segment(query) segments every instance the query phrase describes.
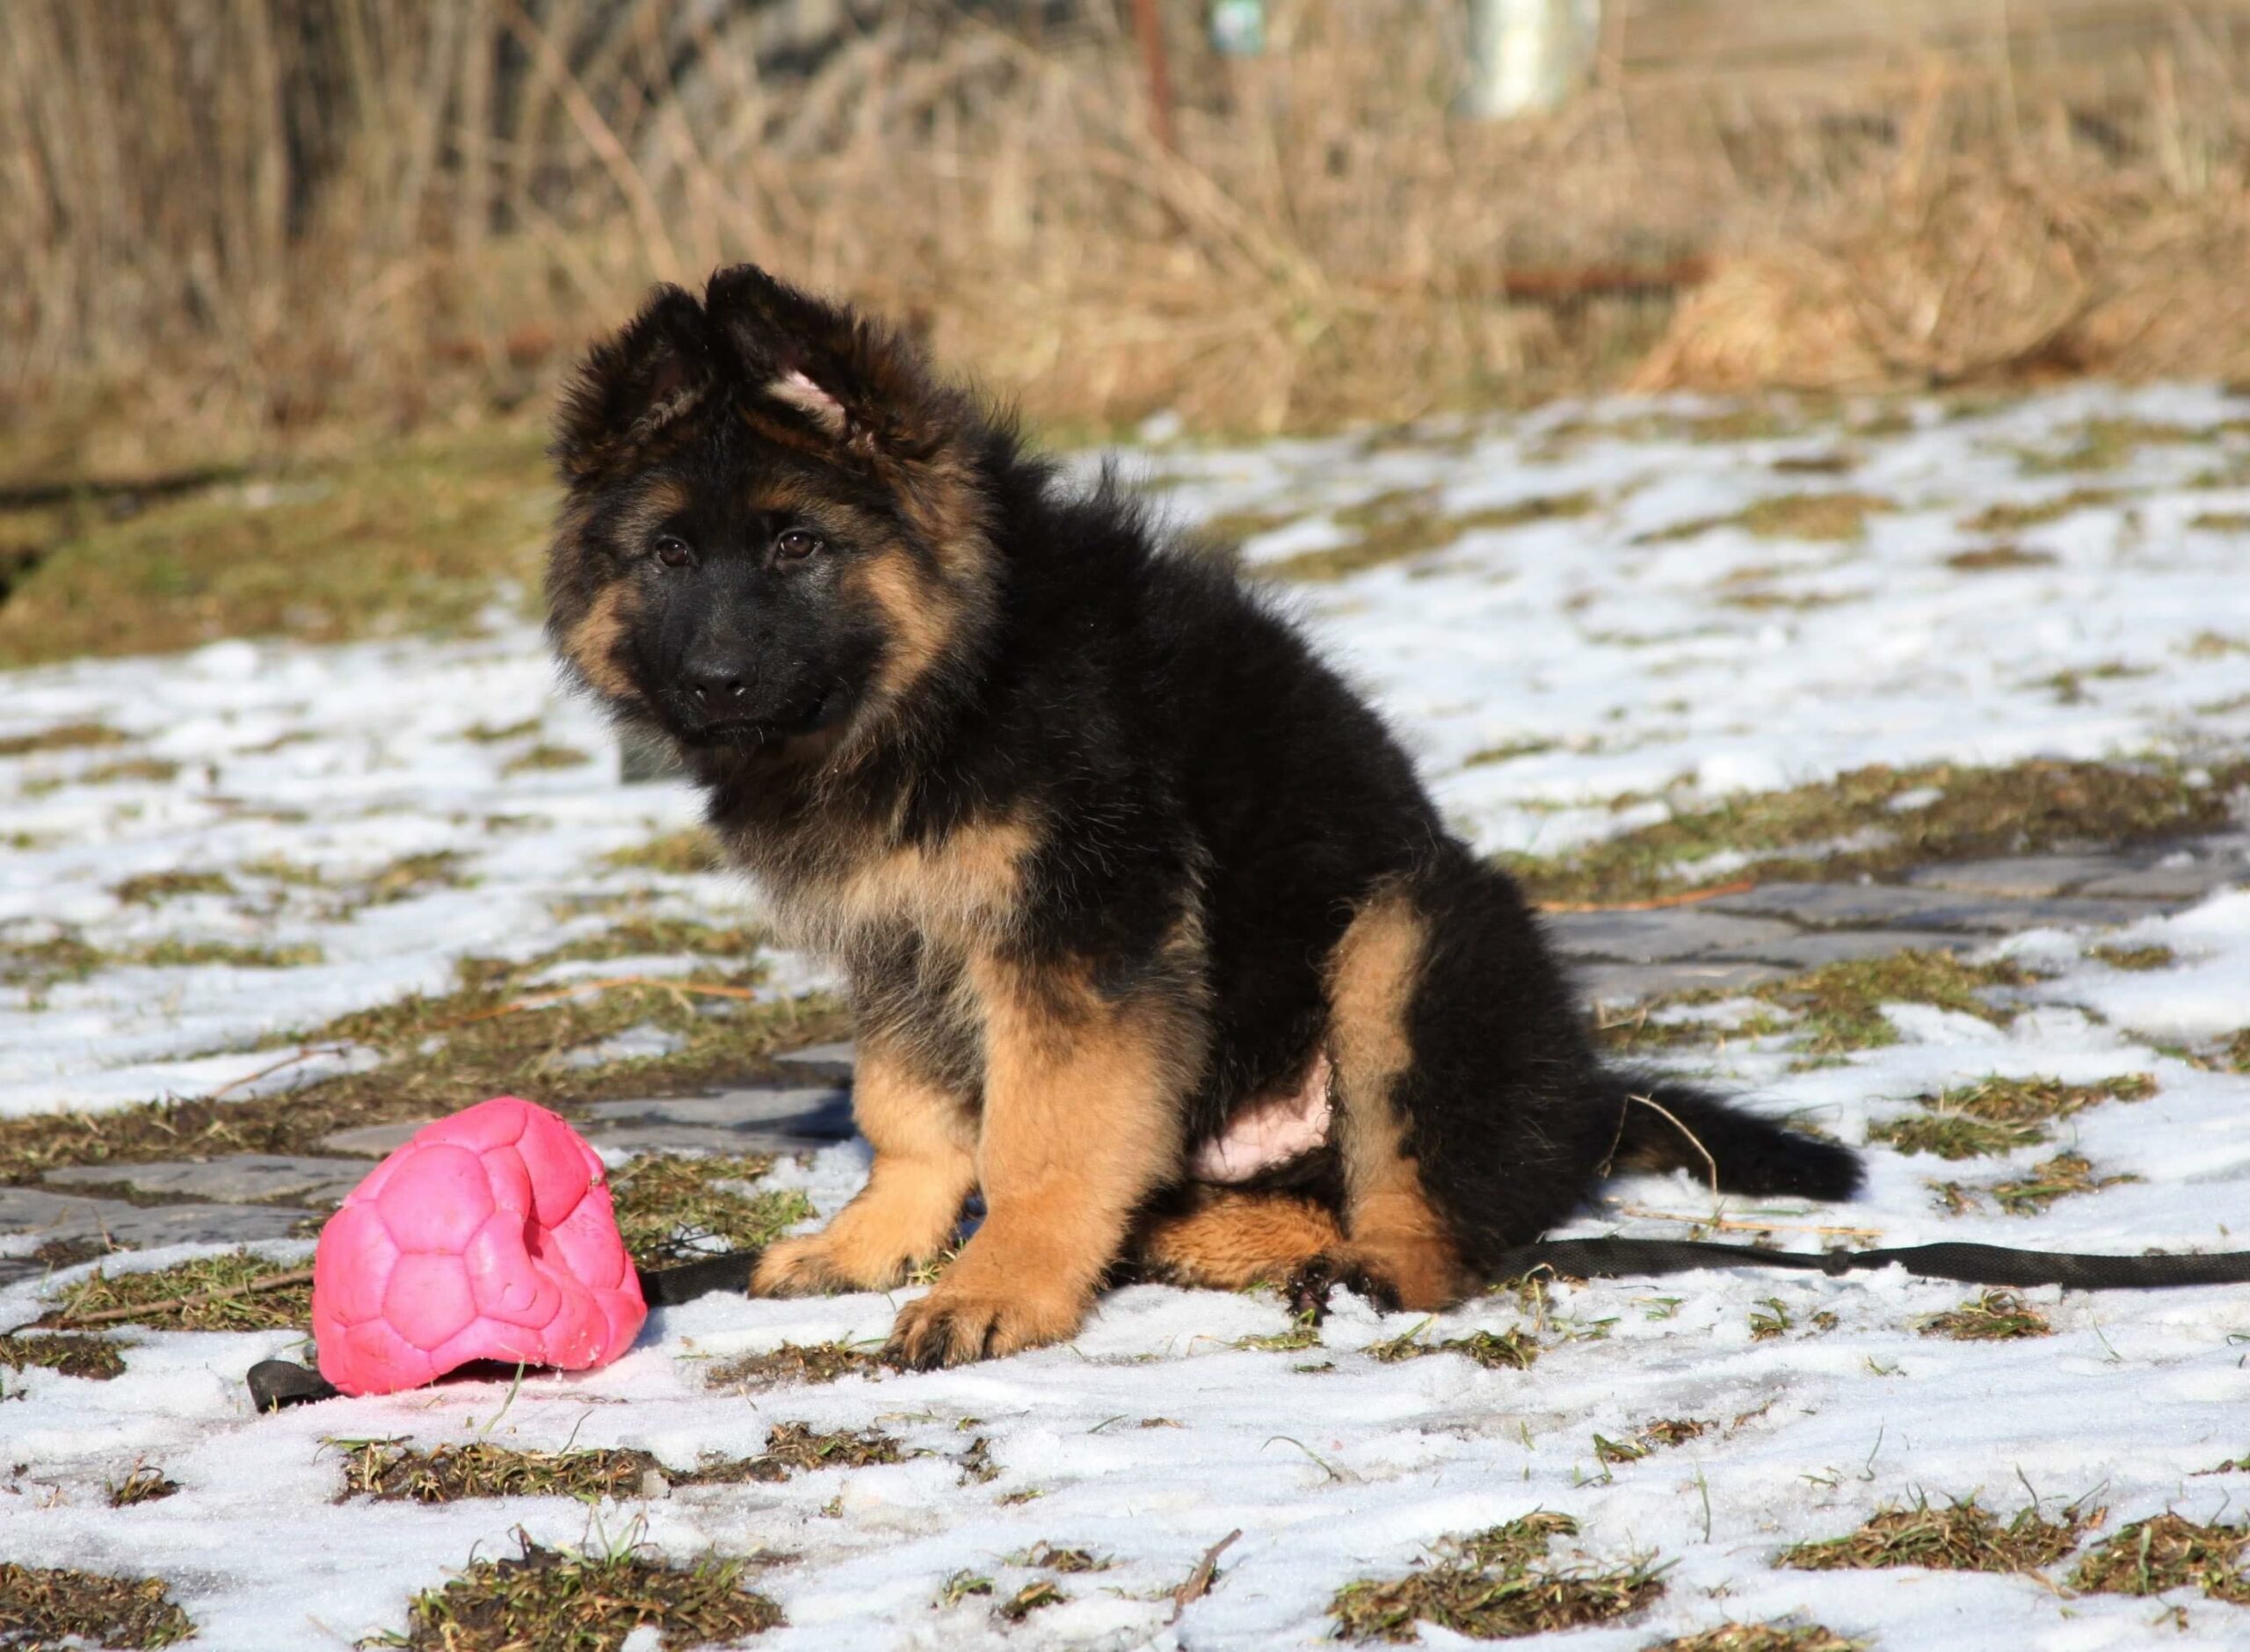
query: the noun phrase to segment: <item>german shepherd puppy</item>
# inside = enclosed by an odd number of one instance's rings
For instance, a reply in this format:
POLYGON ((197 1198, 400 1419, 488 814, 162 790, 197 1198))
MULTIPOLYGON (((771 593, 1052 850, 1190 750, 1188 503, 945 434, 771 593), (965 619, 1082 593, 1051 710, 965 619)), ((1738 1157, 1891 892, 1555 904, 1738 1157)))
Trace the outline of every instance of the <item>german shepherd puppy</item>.
POLYGON ((1274 602, 1211 556, 1179 544, 1106 484, 1078 491, 1023 448, 1012 422, 927 369, 916 351, 879 324, 741 265, 715 273, 700 300, 669 286, 586 360, 562 402, 554 450, 567 491, 548 574, 551 636, 569 674, 621 719, 676 741, 729 854, 764 884, 787 936, 841 960, 859 1022, 855 1118, 875 1153, 867 1185, 824 1231, 766 1250, 751 1289, 778 1294, 890 1287, 951 1240, 973 1192, 987 1214, 931 1291, 897 1315, 892 1354, 924 1367, 997 1356, 1071 1336, 1113 1269, 1221 1289, 1295 1279, 1312 1300, 1342 1279, 1390 1305, 1436 1310, 1484 1283, 1493 1258, 1563 1219, 1611 1166, 1689 1169, 1735 1192, 1847 1198, 1860 1181, 1857 1157, 1679 1086, 1598 1065, 1571 992, 1517 887, 1450 835, 1385 724, 1311 649, 1274 602))

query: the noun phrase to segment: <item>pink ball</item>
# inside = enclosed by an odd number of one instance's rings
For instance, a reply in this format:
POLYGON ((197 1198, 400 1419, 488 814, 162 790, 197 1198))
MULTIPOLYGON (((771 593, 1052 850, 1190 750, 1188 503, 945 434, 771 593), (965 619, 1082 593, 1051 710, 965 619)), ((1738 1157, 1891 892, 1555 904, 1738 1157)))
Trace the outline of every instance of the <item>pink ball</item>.
POLYGON ((519 1098, 503 1096, 425 1126, 368 1175, 323 1229, 316 1250, 312 1319, 321 1373, 346 1395, 383 1394, 421 1386, 470 1361, 487 1359, 582 1371, 610 1362, 632 1344, 648 1309, 615 1222, 603 1164, 592 1149, 555 1112, 519 1098))

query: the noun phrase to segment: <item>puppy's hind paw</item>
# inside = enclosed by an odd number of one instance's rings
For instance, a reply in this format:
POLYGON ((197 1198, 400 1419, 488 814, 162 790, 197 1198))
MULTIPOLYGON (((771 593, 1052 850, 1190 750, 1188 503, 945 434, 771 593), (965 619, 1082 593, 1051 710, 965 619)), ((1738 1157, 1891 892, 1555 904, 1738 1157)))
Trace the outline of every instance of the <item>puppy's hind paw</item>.
POLYGON ((1397 1311, 1400 1306, 1399 1293, 1394 1285, 1363 1264, 1325 1253, 1308 1259, 1285 1282, 1281 1293, 1290 1313, 1303 1322, 1317 1326, 1328 1315, 1330 1293, 1339 1286, 1364 1298, 1383 1312, 1397 1311))

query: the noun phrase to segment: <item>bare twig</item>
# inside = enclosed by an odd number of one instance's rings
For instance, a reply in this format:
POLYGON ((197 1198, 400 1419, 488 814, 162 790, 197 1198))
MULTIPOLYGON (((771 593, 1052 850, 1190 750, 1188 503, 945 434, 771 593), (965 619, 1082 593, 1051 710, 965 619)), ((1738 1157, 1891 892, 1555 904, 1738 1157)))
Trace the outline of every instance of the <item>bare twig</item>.
POLYGON ((1174 1606, 1166 1624, 1176 1624, 1188 1605, 1208 1594, 1217 1574, 1217 1561, 1221 1554, 1243 1535, 1238 1528, 1230 1532, 1207 1550, 1188 1578, 1172 1592, 1174 1606))
POLYGON ((267 1276, 242 1285, 208 1289, 176 1297, 84 1314, 64 1313, 53 1318, 54 1328, 72 1330, 95 1324, 142 1318, 166 1311, 311 1282, 315 1272, 308 1268, 267 1276))

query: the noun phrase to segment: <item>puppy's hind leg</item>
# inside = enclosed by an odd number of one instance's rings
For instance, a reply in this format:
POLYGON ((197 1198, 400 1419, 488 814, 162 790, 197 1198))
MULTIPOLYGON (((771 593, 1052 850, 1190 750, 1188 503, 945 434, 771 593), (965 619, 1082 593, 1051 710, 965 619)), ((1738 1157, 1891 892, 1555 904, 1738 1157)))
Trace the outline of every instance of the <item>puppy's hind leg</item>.
POLYGON ((1334 949, 1329 962, 1330 1042, 1337 1089, 1340 1152, 1345 1180, 1345 1243, 1338 1253, 1310 1268, 1290 1293, 1317 1309, 1331 1281, 1349 1284, 1392 1306, 1432 1311, 1452 1304, 1470 1283, 1455 1236, 1426 1191, 1415 1150, 1404 1094, 1416 1059, 1411 1035, 1414 1004, 1428 960, 1431 924, 1403 887, 1383 891, 1361 908, 1334 949))

